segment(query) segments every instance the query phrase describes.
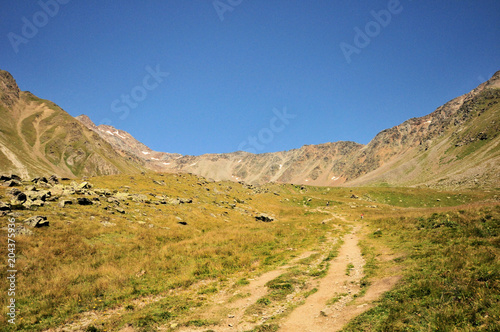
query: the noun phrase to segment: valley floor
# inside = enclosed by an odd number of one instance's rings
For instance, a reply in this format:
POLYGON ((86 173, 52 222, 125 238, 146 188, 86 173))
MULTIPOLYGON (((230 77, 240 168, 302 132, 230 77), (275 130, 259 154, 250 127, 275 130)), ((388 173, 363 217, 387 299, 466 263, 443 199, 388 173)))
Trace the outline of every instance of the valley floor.
MULTIPOLYGON (((0 321, 7 331, 256 331, 416 331, 447 330, 496 331, 500 316, 500 207, 497 191, 450 192, 411 188, 332 188, 274 184, 253 186, 229 182, 213 182, 193 175, 143 174, 131 176, 110 176, 75 182, 23 184, 16 189, 0 187, 2 206, 2 227, 12 218, 16 219, 16 251, 18 319, 16 325, 7 325, 5 308, 0 321), (14 204, 23 195, 40 198, 26 205, 14 204), (43 216, 38 227, 23 220, 33 216, 43 216)), ((6 289, 6 271, 1 270, 0 288, 6 289)), ((0 254, 7 255, 6 247, 0 247, 0 254)), ((1 237, 8 233, 3 227, 1 237)))

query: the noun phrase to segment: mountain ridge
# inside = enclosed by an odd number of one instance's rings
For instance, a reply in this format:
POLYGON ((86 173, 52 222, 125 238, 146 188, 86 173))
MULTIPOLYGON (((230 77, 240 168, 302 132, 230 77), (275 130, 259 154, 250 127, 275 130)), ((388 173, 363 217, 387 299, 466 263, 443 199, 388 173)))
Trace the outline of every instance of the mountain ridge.
MULTIPOLYGON (((492 156, 488 156, 480 149, 471 154, 483 155, 478 160, 490 162, 491 167, 485 170, 474 164, 474 156, 470 156, 466 162, 449 161, 447 166, 440 161, 453 147, 457 148, 474 143, 469 140, 466 145, 455 142, 458 133, 477 122, 472 113, 477 114, 476 102, 484 94, 489 95, 494 102, 490 108, 499 103, 498 92, 500 88, 500 70, 490 79, 468 93, 451 100, 425 116, 409 119, 398 125, 381 131, 366 145, 347 141, 333 142, 314 145, 305 145, 299 148, 286 151, 258 154, 240 151, 222 154, 207 154, 195 156, 164 154, 159 158, 148 156, 141 156, 148 167, 155 170, 171 172, 185 172, 219 180, 243 181, 256 184, 275 182, 333 186, 338 185, 402 185, 460 187, 474 187, 479 182, 488 186, 498 186, 497 181, 493 181, 490 175, 498 169, 498 150, 492 156)), ((498 146, 498 137, 494 130, 490 130, 491 146, 498 146)), ((494 123, 499 117, 498 107, 488 113, 494 123)))
POLYGON ((0 126, 0 172, 5 173, 14 173, 26 178, 41 175, 56 174, 63 177, 71 177, 113 174, 128 172, 138 172, 143 169, 140 163, 126 158, 115 151, 107 141, 103 140, 97 135, 51 101, 40 99, 28 91, 21 91, 12 75, 6 71, 0 70, 0 115, 2 119, 0 126))
POLYGON ((106 125, 96 126, 87 115, 81 115, 74 118, 52 102, 38 98, 29 92, 20 90, 11 74, 0 70, 0 113, 4 120, 0 126, 0 172, 18 173, 24 177, 54 173, 70 177, 140 172, 147 169, 159 172, 173 172, 190 173, 216 180, 228 180, 256 184, 274 182, 326 186, 362 186, 369 185, 455 187, 500 187, 496 174, 500 173, 500 126, 500 70, 493 77, 468 93, 451 100, 425 116, 410 119, 396 126, 381 131, 366 145, 348 141, 332 142, 315 145, 306 145, 292 150, 258 154, 241 151, 193 156, 154 151, 125 131, 106 125))

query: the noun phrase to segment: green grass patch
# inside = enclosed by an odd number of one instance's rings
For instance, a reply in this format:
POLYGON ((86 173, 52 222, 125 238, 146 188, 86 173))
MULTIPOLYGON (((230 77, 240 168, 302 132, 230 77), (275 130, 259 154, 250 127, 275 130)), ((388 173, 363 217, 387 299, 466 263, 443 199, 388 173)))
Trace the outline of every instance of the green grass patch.
POLYGON ((315 293, 319 290, 316 287, 304 293, 304 297, 306 298, 315 293))
POLYGON ((351 263, 350 262, 347 266, 346 271, 346 275, 350 276, 348 275, 350 275, 352 270, 354 269, 354 265, 351 263))
POLYGON ((395 289, 385 294, 379 305, 353 320, 344 331, 470 331, 474 330, 495 331, 500 330, 500 249, 500 205, 496 206, 433 214, 426 217, 416 217, 386 218, 373 221, 374 226, 382 229, 386 242, 394 247, 394 250, 403 250, 407 256, 401 263, 406 267, 403 279, 395 289))
POLYGON ((344 297, 348 296, 350 295, 346 293, 342 293, 335 296, 329 300, 328 300, 326 304, 329 305, 333 305, 339 301, 344 297))

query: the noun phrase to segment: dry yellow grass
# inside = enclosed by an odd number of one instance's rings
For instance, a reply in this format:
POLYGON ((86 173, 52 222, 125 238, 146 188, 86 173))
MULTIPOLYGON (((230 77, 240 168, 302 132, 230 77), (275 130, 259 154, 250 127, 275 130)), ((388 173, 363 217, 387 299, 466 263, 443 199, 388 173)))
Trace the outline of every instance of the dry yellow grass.
MULTIPOLYGON (((70 205, 62 209, 53 203, 36 211, 19 211, 23 215, 16 218, 18 223, 32 215, 46 215, 51 224, 48 228, 35 229, 35 236, 17 236, 17 265, 18 274, 16 299, 19 311, 17 323, 11 330, 37 331, 77 321, 89 313, 102 314, 111 310, 122 310, 119 317, 95 322, 88 322, 87 326, 97 326, 101 329, 115 330, 129 322, 139 328, 148 328, 189 317, 189 308, 203 306, 211 294, 197 294, 209 283, 220 289, 234 286, 242 278, 249 278, 282 265, 302 252, 320 247, 327 231, 339 236, 346 230, 336 226, 346 224, 342 219, 357 220, 362 212, 371 219, 376 214, 389 216, 406 211, 417 214, 422 211, 415 208, 395 207, 384 202, 396 195, 417 201, 414 197, 425 197, 430 202, 451 194, 428 190, 375 188, 302 188, 292 185, 270 184, 256 188, 232 182, 211 182, 193 175, 157 174, 148 173, 141 175, 126 175, 89 178, 94 187, 145 195, 150 202, 122 201, 119 206, 125 210, 125 214, 117 213, 104 196, 100 198, 101 205, 88 206, 70 205), (161 195, 176 198, 193 199, 192 203, 176 204, 155 204, 161 195), (261 212, 276 217, 274 222, 257 222, 254 217, 261 212), (339 216, 326 223, 321 222, 331 216, 322 211, 327 209, 339 216), (355 192, 361 199, 351 198, 355 192)), ((466 196, 469 201, 488 199, 492 194, 470 192, 466 196)), ((7 327, 5 299, 2 295, 2 308, 0 324, 7 327)), ((6 270, 2 264, 0 288, 6 289, 6 270)), ((6 245, 1 245, 0 254, 6 258, 6 245)), ((0 219, 2 228, 8 219, 4 217, 0 219)), ((2 187, 0 195, 6 196, 2 187)))

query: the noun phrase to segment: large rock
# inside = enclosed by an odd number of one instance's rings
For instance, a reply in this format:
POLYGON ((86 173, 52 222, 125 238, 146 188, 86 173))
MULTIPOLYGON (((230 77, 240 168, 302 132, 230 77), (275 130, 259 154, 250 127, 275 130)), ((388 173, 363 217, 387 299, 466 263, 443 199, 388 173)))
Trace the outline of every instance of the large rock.
POLYGON ((146 195, 142 194, 134 194, 130 196, 132 201, 142 203, 150 203, 150 201, 146 195))
POLYGON ((126 193, 125 193, 120 192, 116 193, 113 197, 118 200, 128 200, 130 196, 130 194, 126 193))
POLYGON ((27 209, 29 209, 41 207, 45 205, 45 202, 41 200, 38 199, 33 201, 34 200, 28 199, 27 201, 23 203, 23 206, 27 209))
POLYGON ((59 180, 57 176, 55 175, 51 175, 48 180, 51 183, 55 185, 55 184, 59 184, 59 180))
POLYGON ((34 228, 38 228, 42 227, 49 226, 49 222, 45 216, 34 216, 23 221, 28 226, 34 228))
POLYGON ((85 181, 81 183, 76 187, 79 189, 91 189, 93 185, 88 182, 85 181))
POLYGON ((33 201, 32 201, 28 199, 27 201, 26 201, 22 204, 25 209, 31 209, 33 201))
POLYGON ((166 200, 168 204, 171 204, 176 205, 180 204, 180 199, 178 198, 169 198, 166 200))
POLYGON ((114 208, 118 213, 125 214, 126 211, 122 208, 118 206, 114 207, 114 208))
POLYGON ((3 186, 8 187, 22 186, 22 183, 20 181, 16 180, 10 180, 5 182, 4 181, 3 186))
POLYGON ((91 205, 94 203, 88 198, 84 197, 81 197, 77 198, 77 203, 80 205, 91 205))
POLYGON ((26 201, 27 200, 21 201, 16 199, 12 199, 10 202, 11 211, 12 210, 24 210, 25 208, 25 206, 23 205, 26 201))
POLYGON ((25 209, 25 206, 23 205, 28 199, 25 193, 24 193, 17 189, 14 189, 9 191, 9 193, 12 197, 10 204, 11 210, 21 210, 25 209))
POLYGON ((119 205, 120 204, 120 200, 119 200, 114 197, 109 197, 108 199, 107 197, 107 202, 110 203, 119 205))
POLYGON ((52 188, 52 184, 51 184, 47 182, 41 182, 37 184, 38 187, 43 188, 50 189, 52 188))
POLYGON ((16 188, 12 188, 6 191, 7 194, 13 196, 11 197, 15 197, 21 193, 23 192, 20 189, 16 188))
POLYGON ((48 182, 47 178, 43 177, 36 177, 32 179, 31 182, 36 184, 39 185, 42 183, 48 183, 48 182))
POLYGON ((28 198, 34 201, 37 200, 45 201, 51 196, 51 192, 49 191, 27 191, 25 193, 28 198))
POLYGON ((28 198, 26 194, 20 191, 11 191, 10 195, 12 196, 13 200, 22 201, 20 202, 25 202, 28 198))
POLYGON ((63 191, 62 196, 68 196, 76 194, 76 190, 70 187, 66 187, 63 191))
POLYGON ((62 199, 58 202, 58 206, 61 208, 63 208, 67 205, 70 205, 74 203, 73 200, 66 199, 62 199))
POLYGON ((6 175, 0 175, 0 182, 3 182, 11 180, 11 177, 6 175))
POLYGON ((65 188, 64 186, 60 184, 57 184, 53 186, 50 191, 51 195, 61 196, 63 193, 65 188))
POLYGON ((112 195, 112 192, 108 189, 95 189, 94 192, 98 195, 105 196, 107 197, 112 195))
POLYGON ((10 211, 11 209, 11 208, 10 204, 4 203, 5 202, 0 202, 0 211, 10 211))
POLYGON ((255 217, 255 218, 257 221, 270 222, 274 221, 274 218, 266 214, 262 214, 264 213, 260 214, 256 216, 255 217))
POLYGON ((38 199, 33 201, 32 200, 31 207, 43 207, 45 205, 45 201, 43 201, 38 199))
POLYGON ((20 177, 14 174, 10 175, 0 175, 0 182, 6 182, 14 180, 15 181, 21 182, 23 180, 20 177))

